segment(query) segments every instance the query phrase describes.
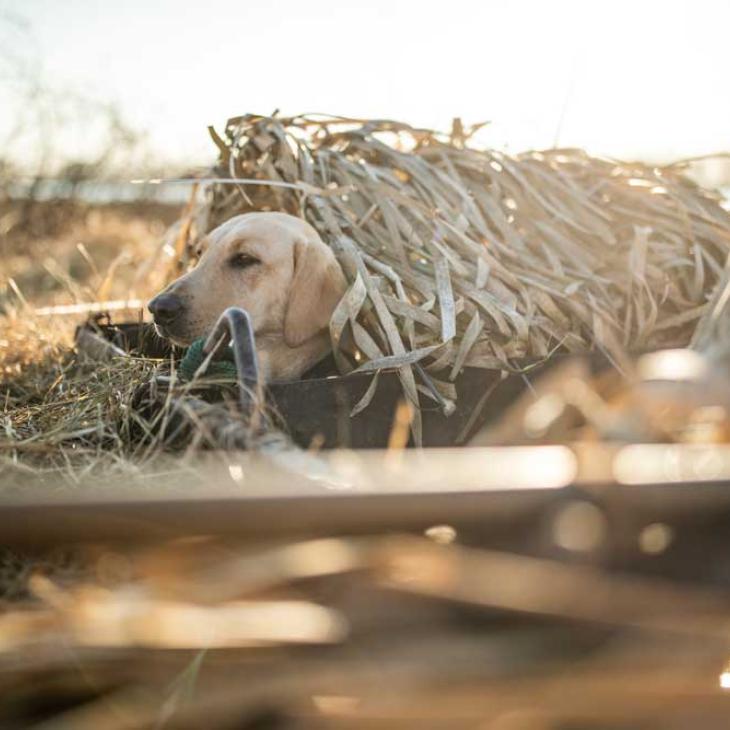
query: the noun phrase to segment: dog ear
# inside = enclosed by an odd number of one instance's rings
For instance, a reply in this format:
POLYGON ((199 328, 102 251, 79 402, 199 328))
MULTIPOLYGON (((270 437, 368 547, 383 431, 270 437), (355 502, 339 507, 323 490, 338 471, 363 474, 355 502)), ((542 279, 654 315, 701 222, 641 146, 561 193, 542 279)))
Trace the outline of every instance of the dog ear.
POLYGON ((284 340, 289 347, 297 347, 320 331, 328 326, 331 315, 338 303, 346 288, 346 281, 338 263, 331 250, 319 240, 300 239, 294 245, 294 271, 284 321, 284 340))

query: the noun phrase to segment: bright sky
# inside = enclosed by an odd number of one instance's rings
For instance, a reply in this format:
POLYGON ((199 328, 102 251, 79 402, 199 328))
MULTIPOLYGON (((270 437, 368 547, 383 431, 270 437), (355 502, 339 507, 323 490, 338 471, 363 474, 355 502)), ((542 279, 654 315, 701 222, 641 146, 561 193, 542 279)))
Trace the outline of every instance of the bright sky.
MULTIPOLYGON (((345 115, 401 118, 416 124, 448 128, 452 116, 460 115, 466 123, 488 119, 495 122, 482 139, 487 143, 515 150, 554 144, 579 145, 598 153, 666 159, 730 148, 730 96, 728 92, 730 7, 728 0, 482 0, 376 0, 372 2, 308 0, 123 0, 0 0, 0 8, 28 20, 48 78, 117 101, 134 123, 151 131, 151 145, 169 158, 206 162, 214 152, 204 128, 243 112, 331 112, 345 115)), ((14 111, 8 107, 0 113, 7 125, 14 111)))

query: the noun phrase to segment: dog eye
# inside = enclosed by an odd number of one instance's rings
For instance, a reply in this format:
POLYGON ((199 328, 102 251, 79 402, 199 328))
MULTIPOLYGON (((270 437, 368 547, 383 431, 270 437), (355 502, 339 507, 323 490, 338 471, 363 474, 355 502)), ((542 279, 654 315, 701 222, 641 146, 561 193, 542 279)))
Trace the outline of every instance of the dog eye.
POLYGON ((236 253, 230 258, 229 263, 231 267, 239 269, 244 269, 254 265, 260 263, 260 260, 246 253, 236 253))

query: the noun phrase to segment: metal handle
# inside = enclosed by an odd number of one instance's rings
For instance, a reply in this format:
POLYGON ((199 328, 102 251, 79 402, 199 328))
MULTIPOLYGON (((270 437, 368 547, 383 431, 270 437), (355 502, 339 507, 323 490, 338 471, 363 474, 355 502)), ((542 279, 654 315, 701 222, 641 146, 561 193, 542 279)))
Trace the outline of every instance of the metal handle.
POLYGON ((212 353, 214 358, 221 352, 222 348, 230 344, 233 351, 237 374, 239 389, 239 401, 242 414, 246 415, 250 413, 252 402, 251 393, 257 390, 259 383, 259 370, 255 344, 255 338, 250 317, 246 311, 238 307, 229 307, 224 311, 207 337, 203 349, 205 355, 212 353))

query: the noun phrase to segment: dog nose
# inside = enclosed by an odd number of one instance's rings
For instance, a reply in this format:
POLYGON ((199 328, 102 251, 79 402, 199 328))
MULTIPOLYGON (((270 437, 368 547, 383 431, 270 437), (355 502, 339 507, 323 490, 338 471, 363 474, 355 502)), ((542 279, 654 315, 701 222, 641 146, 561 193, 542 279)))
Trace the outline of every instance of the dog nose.
POLYGON ((162 293, 149 302, 148 307, 156 322, 164 324, 172 322, 183 311, 183 302, 181 298, 174 294, 170 293, 162 293))

